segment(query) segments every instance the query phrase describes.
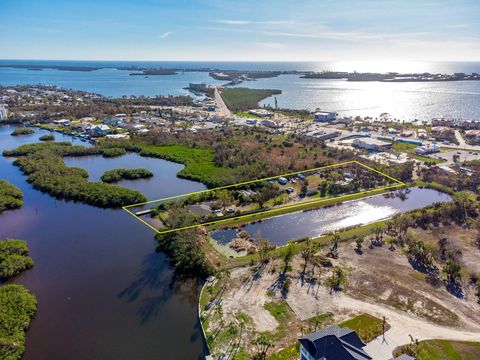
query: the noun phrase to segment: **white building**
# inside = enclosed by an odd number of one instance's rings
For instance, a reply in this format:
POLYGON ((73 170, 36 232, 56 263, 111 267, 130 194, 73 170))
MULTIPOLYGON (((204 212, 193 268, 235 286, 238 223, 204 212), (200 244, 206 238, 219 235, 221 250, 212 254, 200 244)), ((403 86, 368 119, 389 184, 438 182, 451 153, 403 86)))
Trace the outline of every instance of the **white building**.
POLYGON ((0 121, 3 121, 7 119, 8 113, 5 105, 0 105, 0 121))
POLYGON ((377 151, 381 151, 389 149, 392 147, 392 143, 382 141, 377 139, 367 138, 357 138, 359 139, 354 139, 352 142, 352 146, 365 149, 368 150, 377 151))
POLYGON ((316 112, 314 115, 314 121, 319 122, 327 122, 336 120, 336 113, 332 112, 327 112, 319 111, 321 112, 316 112))

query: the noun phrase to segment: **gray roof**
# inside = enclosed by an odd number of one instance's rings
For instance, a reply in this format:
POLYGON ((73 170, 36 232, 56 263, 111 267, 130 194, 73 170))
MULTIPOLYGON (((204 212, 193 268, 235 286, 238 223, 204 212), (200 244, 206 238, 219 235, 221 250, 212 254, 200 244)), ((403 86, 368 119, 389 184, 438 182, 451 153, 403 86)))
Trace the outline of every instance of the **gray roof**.
POLYGON ((300 344, 301 343, 314 359, 320 359, 327 358, 333 360, 368 360, 372 358, 362 349, 365 345, 354 331, 348 328, 340 328, 337 324, 323 329, 299 339, 300 344))

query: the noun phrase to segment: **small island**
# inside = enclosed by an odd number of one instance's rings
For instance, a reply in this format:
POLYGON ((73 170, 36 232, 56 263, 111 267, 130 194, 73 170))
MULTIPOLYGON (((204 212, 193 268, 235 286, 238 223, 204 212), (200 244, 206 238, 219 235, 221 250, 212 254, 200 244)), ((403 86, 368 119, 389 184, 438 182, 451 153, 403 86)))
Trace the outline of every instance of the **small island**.
POLYGON ((23 205, 23 195, 20 189, 11 184, 4 180, 0 179, 0 215, 4 211, 18 208, 23 205))
POLYGON ((13 239, 6 239, 4 240, 0 240, 0 280, 4 281, 19 274, 24 271, 33 267, 34 263, 32 259, 29 255, 29 250, 25 241, 13 239))
POLYGON ((55 141, 55 136, 51 134, 45 134, 47 135, 43 135, 39 137, 39 140, 42 141, 55 141))
POLYGON ((144 168, 139 168, 129 169, 121 168, 119 169, 114 169, 107 171, 102 175, 101 179, 103 182, 110 183, 117 182, 121 180, 130 180, 143 179, 153 177, 154 174, 149 170, 144 168))
POLYGON ((17 157, 13 164, 17 166, 28 176, 27 181, 31 183, 33 187, 47 193, 56 198, 76 201, 95 206, 105 208, 120 207, 130 204, 146 201, 145 196, 137 191, 100 182, 88 182, 88 172, 80 168, 66 166, 63 160, 63 156, 75 156, 100 155, 104 149, 96 147, 87 148, 82 146, 75 146, 67 142, 43 142, 45 143, 25 144, 14 150, 4 151, 3 155, 17 157))
POLYGON ((11 137, 12 136, 29 135, 34 133, 34 130, 30 128, 26 128, 18 127, 11 133, 11 137))
POLYGON ((126 150, 123 148, 115 147, 111 147, 113 148, 105 148, 103 151, 102 156, 106 158, 109 158, 118 157, 126 154, 126 150))
POLYGON ((145 69, 141 70, 141 72, 130 73, 131 76, 138 76, 145 75, 143 76, 154 75, 177 75, 177 71, 174 69, 156 69, 152 68, 154 69, 145 69))

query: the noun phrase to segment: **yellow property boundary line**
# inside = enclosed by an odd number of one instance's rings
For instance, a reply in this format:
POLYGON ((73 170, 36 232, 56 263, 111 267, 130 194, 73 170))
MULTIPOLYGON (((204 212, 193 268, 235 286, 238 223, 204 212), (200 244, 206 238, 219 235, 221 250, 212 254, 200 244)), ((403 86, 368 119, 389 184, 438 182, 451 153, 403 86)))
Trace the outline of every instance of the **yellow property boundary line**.
POLYGON ((296 175, 303 173, 312 172, 324 169, 342 166, 354 163, 381 175, 395 182, 395 185, 365 191, 362 193, 366 196, 371 193, 375 192, 379 192, 399 187, 405 186, 405 183, 384 173, 379 171, 356 160, 353 160, 342 163, 309 169, 301 171, 284 174, 230 185, 188 193, 178 195, 129 205, 121 207, 125 211, 159 234, 163 234, 183 230, 204 226, 215 225, 234 220, 245 219, 249 217, 254 217, 268 213, 278 212, 287 209, 293 210, 293 209, 310 205, 319 204, 336 199, 344 199, 356 196, 363 192, 343 195, 336 197, 310 201, 286 206, 246 215, 240 215, 236 217, 230 217, 225 219, 215 220, 208 222, 173 229, 163 230, 159 230, 139 217, 129 210, 129 208, 148 204, 156 202, 170 200, 197 194, 246 185, 258 182, 265 181, 296 175))

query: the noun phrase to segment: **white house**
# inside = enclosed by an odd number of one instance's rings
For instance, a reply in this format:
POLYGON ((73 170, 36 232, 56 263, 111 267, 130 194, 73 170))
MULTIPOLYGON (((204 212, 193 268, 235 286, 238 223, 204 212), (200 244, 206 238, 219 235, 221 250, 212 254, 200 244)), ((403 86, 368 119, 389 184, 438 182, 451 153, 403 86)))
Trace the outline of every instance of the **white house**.
POLYGON ((70 126, 71 124, 70 120, 66 119, 60 119, 58 120, 54 120, 53 123, 57 125, 66 126, 70 126))

